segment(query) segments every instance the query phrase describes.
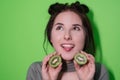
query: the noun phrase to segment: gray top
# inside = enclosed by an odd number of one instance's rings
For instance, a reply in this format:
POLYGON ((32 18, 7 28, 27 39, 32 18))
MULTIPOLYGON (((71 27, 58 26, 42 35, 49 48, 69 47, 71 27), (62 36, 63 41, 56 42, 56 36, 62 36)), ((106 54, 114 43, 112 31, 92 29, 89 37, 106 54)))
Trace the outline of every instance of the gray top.
MULTIPOLYGON (((29 67, 27 75, 26 80, 42 80, 41 72, 42 62, 34 62, 33 65, 32 63, 30 67, 29 67)), ((98 63, 96 63, 96 70, 94 78, 94 80, 109 80, 108 72, 107 72, 106 68, 102 65, 98 63)), ((74 64, 72 63, 68 63, 70 64, 66 64, 66 66, 62 65, 66 68, 62 69, 62 71, 67 72, 75 71, 74 66, 74 64)))

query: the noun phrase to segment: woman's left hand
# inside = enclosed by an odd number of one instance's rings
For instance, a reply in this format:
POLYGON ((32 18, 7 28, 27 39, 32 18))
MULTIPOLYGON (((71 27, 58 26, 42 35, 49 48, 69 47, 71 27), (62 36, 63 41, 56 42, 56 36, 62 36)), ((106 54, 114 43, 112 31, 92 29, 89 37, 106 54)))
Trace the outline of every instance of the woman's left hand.
POLYGON ((81 51, 81 53, 86 55, 88 61, 87 64, 86 64, 82 66, 80 66, 74 61, 75 68, 77 73, 80 80, 93 80, 94 75, 95 71, 95 64, 94 57, 92 55, 85 52, 81 51))

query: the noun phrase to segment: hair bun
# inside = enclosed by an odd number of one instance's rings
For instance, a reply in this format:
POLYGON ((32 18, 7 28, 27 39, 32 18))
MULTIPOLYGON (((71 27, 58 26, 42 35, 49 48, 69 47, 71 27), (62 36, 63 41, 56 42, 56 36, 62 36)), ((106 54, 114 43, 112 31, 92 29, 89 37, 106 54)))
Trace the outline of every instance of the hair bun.
POLYGON ((80 2, 76 1, 76 2, 71 4, 71 6, 75 8, 81 13, 88 13, 89 12, 89 8, 84 4, 80 4, 80 2))
POLYGON ((89 12, 89 9, 86 5, 82 4, 81 5, 81 6, 86 14, 87 13, 89 12))
POLYGON ((52 15, 63 10, 67 4, 66 4, 54 3, 56 4, 52 4, 49 8, 48 11, 50 15, 52 15))
POLYGON ((66 9, 71 9, 69 8, 74 9, 81 13, 88 13, 89 12, 89 8, 84 4, 80 4, 80 2, 76 1, 77 2, 70 4, 72 5, 68 5, 68 3, 62 4, 58 3, 58 2, 51 5, 50 6, 48 10, 48 12, 51 16, 52 15, 56 13, 58 13, 66 9))

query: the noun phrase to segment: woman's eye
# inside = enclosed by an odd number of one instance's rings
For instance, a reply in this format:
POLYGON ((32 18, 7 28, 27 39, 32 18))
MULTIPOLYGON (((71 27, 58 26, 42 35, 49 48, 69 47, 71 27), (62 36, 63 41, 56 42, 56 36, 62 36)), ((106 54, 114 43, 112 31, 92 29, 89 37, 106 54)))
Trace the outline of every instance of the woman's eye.
POLYGON ((72 29, 78 31, 80 30, 80 28, 76 26, 72 29))
POLYGON ((57 26, 56 30, 63 30, 63 27, 61 26, 57 26))

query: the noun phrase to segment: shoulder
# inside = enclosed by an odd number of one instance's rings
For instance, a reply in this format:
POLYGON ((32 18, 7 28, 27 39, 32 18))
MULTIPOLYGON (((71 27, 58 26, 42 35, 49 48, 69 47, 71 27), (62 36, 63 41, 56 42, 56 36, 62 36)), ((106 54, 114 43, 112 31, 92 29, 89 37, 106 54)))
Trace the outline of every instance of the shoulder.
POLYGON ((95 66, 96 64, 96 69, 95 76, 99 77, 99 79, 97 80, 109 80, 108 71, 105 65, 104 65, 100 63, 96 63, 95 66))
POLYGON ((29 67, 26 78, 26 80, 42 80, 41 73, 42 66, 42 62, 33 62, 29 67))
POLYGON ((36 61, 38 62, 34 62, 29 66, 34 66, 32 67, 38 66, 42 66, 42 62, 40 61, 36 61))
POLYGON ((104 65, 100 63, 95 63, 96 69, 99 69, 104 72, 107 72, 107 70, 105 66, 106 65, 104 65))
POLYGON ((42 64, 42 62, 40 61, 38 62, 34 62, 30 65, 29 70, 37 71, 41 70, 42 64))
POLYGON ((96 63, 96 70, 99 70, 101 74, 104 74, 108 72, 106 66, 100 63, 96 63))

